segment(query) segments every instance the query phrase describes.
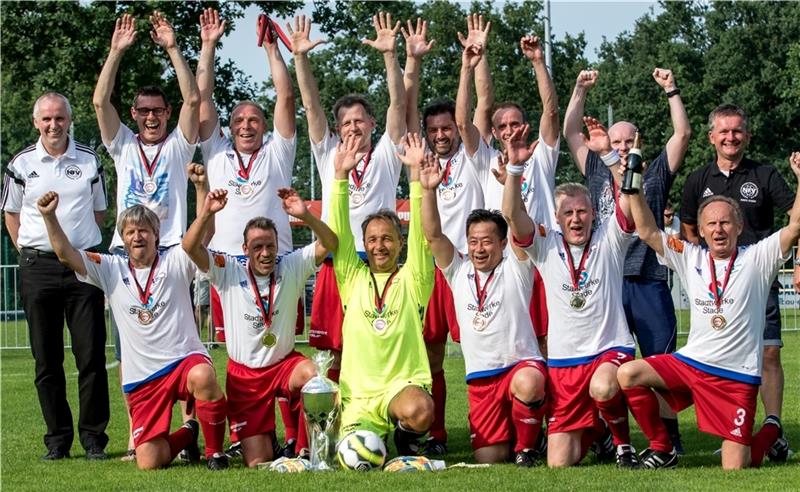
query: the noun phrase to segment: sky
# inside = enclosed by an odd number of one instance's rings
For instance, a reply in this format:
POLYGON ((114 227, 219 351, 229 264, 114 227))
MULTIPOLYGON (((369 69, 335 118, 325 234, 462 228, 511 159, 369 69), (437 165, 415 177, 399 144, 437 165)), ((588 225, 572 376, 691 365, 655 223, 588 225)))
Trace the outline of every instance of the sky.
MULTIPOLYGON (((586 56, 589 61, 596 60, 596 52, 605 37, 612 40, 625 31, 632 31, 635 20, 649 12, 652 7, 657 13, 660 9, 656 2, 635 1, 595 2, 578 1, 552 0, 551 5, 551 29, 554 40, 562 40, 567 32, 575 36, 583 30, 587 43, 586 56)), ((230 59, 247 75, 251 76, 257 86, 268 77, 269 69, 265 54, 256 47, 255 27, 260 9, 254 5, 246 10, 246 16, 236 22, 236 29, 222 39, 222 47, 218 52, 223 61, 230 59)), ((286 49, 282 48, 284 58, 288 64, 291 55, 286 49)), ((280 23, 283 27, 287 20, 280 18, 280 23)), ((312 39, 319 37, 318 33, 312 32, 312 39)), ((310 7, 305 13, 310 14, 310 7)))

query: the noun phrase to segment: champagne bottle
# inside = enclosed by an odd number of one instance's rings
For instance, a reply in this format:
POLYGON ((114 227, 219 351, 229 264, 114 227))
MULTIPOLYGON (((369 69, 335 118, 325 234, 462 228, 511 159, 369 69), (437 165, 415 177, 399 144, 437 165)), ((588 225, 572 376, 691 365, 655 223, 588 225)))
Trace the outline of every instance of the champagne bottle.
POLYGON ((641 149, 640 135, 638 130, 635 135, 633 147, 628 151, 626 170, 622 181, 621 192, 627 194, 638 194, 642 188, 643 164, 641 149))

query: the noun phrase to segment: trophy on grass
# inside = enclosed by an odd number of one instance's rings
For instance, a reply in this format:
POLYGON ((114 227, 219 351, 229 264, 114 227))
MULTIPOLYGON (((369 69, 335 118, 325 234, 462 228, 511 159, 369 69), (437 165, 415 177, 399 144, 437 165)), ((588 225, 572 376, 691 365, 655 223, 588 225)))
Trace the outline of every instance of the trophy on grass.
POLYGON ((340 407, 339 386, 325 376, 333 360, 333 356, 328 351, 321 351, 314 354, 312 360, 316 367, 317 375, 308 381, 301 390, 303 407, 310 444, 310 458, 312 471, 332 470, 331 465, 333 459, 338 428, 340 407))

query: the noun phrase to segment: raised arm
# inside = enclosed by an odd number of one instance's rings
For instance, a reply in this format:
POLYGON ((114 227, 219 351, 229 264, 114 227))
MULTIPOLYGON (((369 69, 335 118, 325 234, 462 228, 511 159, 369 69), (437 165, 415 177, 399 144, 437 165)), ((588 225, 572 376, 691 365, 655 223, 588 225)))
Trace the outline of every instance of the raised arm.
POLYGON ((586 96, 591 87, 594 86, 598 78, 598 72, 591 70, 584 70, 579 73, 574 90, 565 113, 564 134, 571 155, 581 175, 585 175, 585 163, 589 150, 585 142, 585 138, 582 131, 582 119, 584 115, 584 109, 586 96))
POLYGON ((312 143, 317 144, 323 140, 328 127, 327 120, 321 104, 318 86, 314 77, 308 57, 308 52, 316 46, 326 41, 320 40, 310 41, 311 20, 302 14, 294 19, 294 28, 287 22, 287 27, 292 39, 293 52, 296 76, 308 125, 309 136, 312 143))
POLYGON ((618 189, 621 185, 622 177, 620 170, 621 161, 619 155, 611 146, 610 138, 606 129, 599 120, 592 117, 583 117, 583 122, 588 131, 589 138, 584 140, 584 144, 588 149, 598 154, 609 169, 618 189))
POLYGON ((56 192, 50 191, 37 200, 37 207, 44 220, 52 247, 60 262, 80 275, 85 276, 87 272, 81 255, 79 251, 73 247, 63 230, 56 215, 56 211, 59 201, 59 197, 56 192))
POLYGON ((212 8, 207 8, 200 15, 200 27, 201 47, 196 74, 196 81, 200 95, 199 124, 199 135, 201 142, 210 138, 218 122, 218 113, 213 100, 213 95, 215 87, 215 55, 216 47, 225 30, 225 21, 220 19, 217 11, 212 8))
POLYGON ((558 102, 555 87, 546 66, 542 45, 538 37, 529 35, 522 38, 519 43, 522 51, 532 64, 536 75, 537 85, 542 105, 542 110, 539 127, 539 132, 546 144, 553 148, 558 140, 558 135, 560 130, 558 102))
POLYGON ((488 142, 492 136, 491 130, 492 128, 491 119, 494 102, 494 90, 487 56, 488 44, 488 37, 491 27, 491 21, 484 22, 483 16, 474 13, 466 17, 468 30, 465 38, 459 31, 457 34, 463 48, 473 45, 478 45, 482 47, 483 55, 474 70, 475 86, 477 97, 477 102, 473 117, 473 123, 478 130, 481 137, 488 142))
POLYGON ((670 109, 670 113, 673 130, 673 134, 668 141, 666 147, 670 172, 676 174, 683 162, 688 146, 691 135, 691 127, 686 110, 680 95, 680 91, 676 87, 672 70, 657 68, 653 71, 653 76, 656 81, 664 90, 667 95, 670 109))
POLYGON ((274 109, 274 124, 275 128, 281 136, 288 139, 294 137, 296 130, 296 116, 294 92, 292 81, 285 63, 280 53, 278 39, 273 39, 273 42, 269 42, 265 36, 263 45, 267 54, 269 64, 273 83, 276 93, 276 101, 274 109))
MULTIPOLYGON (((781 250, 784 256, 789 254, 794 246, 800 239, 800 185, 798 185, 794 204, 791 210, 788 224, 781 230, 780 236, 781 250)), ((800 183, 800 152, 793 152, 789 159, 791 169, 800 183)))
MULTIPOLYGON (((506 177, 504 185, 502 205, 502 213, 508 222, 513 238, 524 241, 531 237, 535 230, 535 225, 528 213, 521 196, 521 181, 524 165, 533 153, 535 145, 527 146, 527 138, 529 131, 529 125, 525 124, 514 132, 503 156, 498 158, 505 161, 506 177)), ((518 259, 525 259, 527 254, 512 244, 512 248, 518 259)))
POLYGON ((160 12, 156 11, 150 17, 152 29, 150 35, 153 41, 167 52, 175 72, 183 101, 179 117, 178 124, 185 138, 191 143, 196 143, 198 138, 200 95, 196 80, 187 62, 178 47, 173 27, 160 12))
POLYGON ((411 20, 407 20, 407 26, 400 29, 405 40, 406 52, 406 60, 403 81, 406 94, 406 125, 409 133, 418 133, 420 129, 419 100, 419 79, 422 57, 430 51, 435 42, 434 38, 426 41, 427 27, 427 22, 417 17, 416 29, 411 20))
POLYGON ((382 12, 372 17, 376 33, 376 40, 365 39, 362 42, 382 53, 386 69, 386 77, 390 101, 386 116, 386 130, 394 144, 399 144, 406 133, 406 98, 402 72, 400 68, 396 51, 396 39, 400 24, 399 20, 392 26, 391 14, 382 12))
POLYGON ((481 133, 479 129, 470 117, 471 109, 471 91, 472 79, 475 68, 480 62, 483 56, 483 48, 478 44, 473 44, 468 46, 463 50, 462 57, 462 64, 460 74, 456 103, 455 120, 465 149, 470 156, 474 155, 479 148, 480 143, 481 133))
POLYGON ((279 188, 277 192, 282 202, 283 209, 286 213, 303 221, 310 227, 312 231, 317 237, 315 244, 315 259, 317 265, 321 264, 329 253, 335 251, 338 246, 338 237, 325 223, 311 213, 303 200, 293 188, 279 188))
POLYGON ((659 255, 663 255, 664 253, 662 238, 663 231, 659 229, 652 211, 645 201, 643 192, 630 195, 626 195, 620 198, 620 205, 625 197, 629 205, 630 213, 634 222, 640 239, 643 241, 659 255))
POLYGON ((105 145, 109 145, 117 134, 121 124, 119 115, 111 102, 111 97, 115 80, 123 54, 136 40, 136 22, 134 17, 129 14, 125 14, 116 20, 109 53, 100 73, 93 97, 93 104, 96 114, 100 131, 101 139, 105 145))
POLYGON ((196 218, 189 228, 184 236, 182 243, 182 247, 187 254, 202 272, 207 272, 209 268, 208 253, 204 239, 208 236, 209 231, 213 225, 215 214, 224 208, 227 203, 227 190, 221 189, 216 189, 207 193, 205 199, 199 207, 199 211, 196 218))

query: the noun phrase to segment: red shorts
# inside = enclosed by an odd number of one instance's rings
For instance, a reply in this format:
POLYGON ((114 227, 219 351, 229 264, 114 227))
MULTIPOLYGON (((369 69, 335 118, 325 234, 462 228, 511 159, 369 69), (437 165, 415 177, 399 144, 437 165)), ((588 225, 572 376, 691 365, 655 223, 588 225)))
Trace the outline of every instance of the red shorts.
POLYGON ((232 439, 240 440, 255 435, 265 434, 275 429, 275 417, 274 404, 276 396, 289 397, 289 381, 293 370, 300 363, 308 359, 296 351, 292 351, 282 361, 264 368, 250 368, 231 359, 228 362, 226 384, 226 390, 228 401, 228 414, 232 439))
POLYGON ((542 278, 538 269, 533 268, 533 287, 529 309, 531 319, 534 329, 534 333, 537 338, 547 336, 549 319, 546 301, 546 296, 544 284, 542 278))
POLYGON ((460 335, 459 328, 455 311, 454 301, 452 292, 444 276, 439 268, 435 268, 434 285, 424 321, 423 336, 426 344, 441 344, 446 343, 448 331, 454 342, 460 342, 460 335))
POLYGON ((189 409, 193 400, 187 389, 186 382, 189 371, 196 365, 204 364, 213 365, 210 359, 203 355, 197 354, 191 354, 184 359, 170 372, 138 387, 127 395, 129 411, 131 418, 131 426, 135 447, 152 440, 166 437, 170 429, 174 403, 179 400, 186 401, 189 409))
POLYGON ((566 432, 596 427, 599 417, 594 400, 590 397, 589 389, 591 378, 601 364, 610 362, 618 366, 633 359, 628 353, 612 349, 601 354, 589 363, 568 367, 548 367, 548 388, 547 392, 549 401, 547 434, 566 432))
POLYGON ((309 345, 320 350, 329 350, 342 351, 342 323, 344 314, 334 271, 332 259, 326 258, 317 275, 313 299, 309 335, 309 345))
POLYGON ((677 412, 695 404, 698 428, 703 432, 721 437, 723 439, 750 446, 757 404, 758 386, 713 375, 693 367, 671 354, 649 356, 644 359, 659 375, 665 382, 669 390, 658 390, 670 406, 677 412))
POLYGON ((542 362, 526 360, 518 363, 510 370, 498 375, 475 379, 468 382, 469 419, 471 444, 473 449, 479 449, 484 447, 511 441, 514 433, 511 413, 512 395, 510 389, 511 382, 516 372, 524 368, 533 367, 547 377, 546 368, 542 362))
MULTIPOLYGON (((210 299, 212 322, 215 330, 222 331, 222 336, 218 338, 218 341, 223 342, 225 341, 224 334, 224 320, 221 302, 219 294, 215 288, 211 285, 210 290, 210 299)), ((305 311, 303 297, 298 300, 296 326, 295 335, 301 335, 305 328, 305 311)))

